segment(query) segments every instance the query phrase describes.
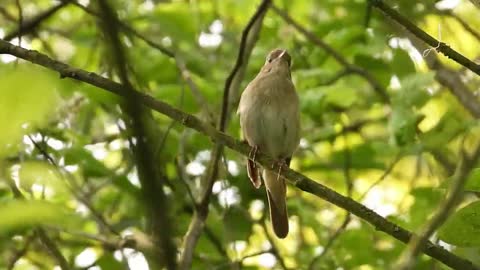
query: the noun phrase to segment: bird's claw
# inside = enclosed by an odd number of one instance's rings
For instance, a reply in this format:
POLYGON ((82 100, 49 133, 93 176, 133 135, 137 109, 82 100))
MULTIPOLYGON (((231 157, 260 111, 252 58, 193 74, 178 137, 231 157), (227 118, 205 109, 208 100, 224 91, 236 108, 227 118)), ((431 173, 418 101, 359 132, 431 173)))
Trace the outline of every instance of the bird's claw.
POLYGON ((254 162, 255 162, 256 154, 258 150, 258 146, 253 146, 250 152, 249 153, 248 158, 252 160, 254 162))

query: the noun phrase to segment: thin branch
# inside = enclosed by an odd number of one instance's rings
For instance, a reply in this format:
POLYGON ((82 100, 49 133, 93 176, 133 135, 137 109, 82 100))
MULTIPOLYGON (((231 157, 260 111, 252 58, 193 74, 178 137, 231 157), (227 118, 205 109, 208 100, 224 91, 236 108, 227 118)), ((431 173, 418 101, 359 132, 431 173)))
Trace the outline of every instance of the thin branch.
MULTIPOLYGON (((427 65, 431 70, 436 70, 435 79, 442 85, 448 89, 451 93, 473 117, 480 118, 480 102, 476 96, 472 92, 463 81, 458 73, 450 69, 443 65, 435 53, 430 53, 424 58, 427 65)), ((417 51, 421 53, 427 49, 427 46, 415 35, 407 33, 407 36, 410 40, 417 51)))
POLYGON ((270 234, 267 227, 265 218, 263 217, 261 221, 260 219, 260 224, 262 227, 265 235, 271 246, 271 253, 274 255, 278 262, 281 268, 285 270, 288 270, 282 257, 275 243, 273 238, 270 234))
MULTIPOLYGON (((248 156, 252 148, 246 144, 218 131, 212 126, 200 120, 193 115, 186 113, 150 96, 138 91, 133 91, 128 95, 124 86, 94 73, 75 68, 58 61, 54 60, 43 54, 16 46, 0 39, 0 54, 9 54, 23 59, 59 73, 63 78, 67 77, 79 81, 87 83, 122 97, 127 98, 132 95, 145 106, 170 118, 209 137, 215 142, 220 143, 244 156, 248 156)), ((280 169, 280 174, 291 182, 297 188, 321 198, 346 210, 374 226, 377 230, 383 232, 407 244, 412 236, 411 232, 377 214, 377 213, 354 200, 346 197, 323 185, 289 168, 279 168, 275 160, 259 152, 256 157, 256 162, 266 167, 271 166, 275 171, 280 169)), ((473 269, 480 270, 480 267, 428 241, 423 252, 432 257, 453 268, 467 270, 473 269)))
POLYGON ((47 10, 41 13, 30 19, 24 20, 19 28, 5 35, 3 39, 9 41, 15 38, 31 32, 37 29, 38 26, 53 15, 62 8, 68 4, 71 0, 64 0, 47 10))
POLYGON ((385 180, 387 176, 391 173, 394 168, 402 158, 402 154, 400 152, 390 164, 381 176, 366 189, 363 193, 358 199, 358 201, 362 201, 369 192, 376 186, 385 180))
POLYGON ((383 0, 367 0, 371 5, 381 11, 387 16, 401 25, 410 32, 427 44, 436 49, 436 51, 440 52, 446 56, 446 57, 451 59, 475 73, 475 74, 480 75, 480 66, 467 58, 455 50, 451 48, 447 44, 436 39, 421 29, 408 19, 382 1, 383 0))
POLYGON ((416 262, 416 259, 433 233, 443 224, 450 214, 452 210, 456 207, 462 196, 464 190, 464 186, 468 178, 468 175, 477 162, 480 157, 480 146, 477 147, 472 156, 470 158, 467 153, 463 153, 463 157, 458 164, 457 169, 453 177, 448 197, 439 205, 436 212, 433 216, 421 230, 419 234, 412 237, 406 249, 402 254, 398 262, 397 269, 402 270, 408 270, 413 268, 416 262))
POLYGON ((288 13, 282 10, 275 5, 272 5, 272 10, 280 16, 284 20, 305 36, 309 40, 314 44, 324 50, 336 60, 340 64, 346 69, 350 71, 351 73, 356 74, 363 78, 371 85, 374 90, 378 95, 384 102, 389 103, 389 97, 386 90, 378 80, 370 73, 366 70, 359 66, 352 64, 337 51, 314 34, 303 27, 292 18, 288 14, 288 13))
POLYGON ((445 10, 447 11, 440 11, 439 10, 440 14, 445 14, 453 18, 468 32, 479 41, 480 41, 480 33, 478 32, 471 26, 462 18, 450 10, 445 10))
POLYGON ((23 16, 23 12, 21 3, 20 1, 22 0, 15 0, 17 6, 18 12, 18 24, 19 24, 18 28, 20 32, 19 33, 19 40, 18 45, 21 46, 22 46, 21 41, 22 43, 22 32, 23 20, 24 20, 23 16))
POLYGON ((35 238, 35 236, 34 235, 30 235, 25 238, 24 243, 22 248, 15 251, 8 261, 7 268, 9 270, 13 270, 17 261, 21 259, 27 252, 31 243, 35 238))
POLYGON ((344 69, 338 72, 333 76, 327 80, 316 85, 319 86, 326 86, 331 85, 335 83, 342 78, 349 75, 353 73, 353 71, 352 71, 347 68, 344 69))

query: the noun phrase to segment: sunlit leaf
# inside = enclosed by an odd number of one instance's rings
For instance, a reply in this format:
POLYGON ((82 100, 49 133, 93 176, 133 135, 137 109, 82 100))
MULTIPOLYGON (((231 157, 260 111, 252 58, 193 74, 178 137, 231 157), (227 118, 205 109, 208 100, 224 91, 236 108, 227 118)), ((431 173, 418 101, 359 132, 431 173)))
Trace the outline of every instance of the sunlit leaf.
POLYGON ((10 153, 14 152, 23 135, 34 128, 45 124, 49 120, 48 116, 54 111, 57 97, 55 89, 57 84, 55 79, 47 72, 36 68, 30 65, 19 65, 15 68, 4 68, 0 69, 0 125, 3 129, 0 133, 0 157, 10 153))
POLYGON ((78 218, 69 210, 63 206, 45 201, 31 200, 15 200, 7 203, 3 203, 0 207, 0 215, 3 219, 0 219, 0 234, 4 233, 9 230, 27 228, 36 225, 46 225, 69 226, 78 222, 78 218))
POLYGON ((480 246, 480 201, 476 201, 460 209, 451 216, 449 218, 441 228, 439 232, 439 238, 443 241, 450 244, 465 247, 476 247, 480 246))

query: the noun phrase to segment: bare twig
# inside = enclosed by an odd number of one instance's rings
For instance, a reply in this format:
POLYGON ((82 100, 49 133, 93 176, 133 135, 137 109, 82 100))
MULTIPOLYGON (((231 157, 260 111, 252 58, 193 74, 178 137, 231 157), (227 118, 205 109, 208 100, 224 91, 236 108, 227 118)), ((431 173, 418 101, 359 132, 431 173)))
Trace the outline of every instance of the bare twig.
POLYGON ((381 0, 367 0, 371 5, 381 11, 387 16, 401 25, 410 32, 427 44, 443 54, 447 57, 451 59, 475 73, 475 74, 480 75, 480 66, 467 58, 463 55, 448 46, 447 44, 436 39, 424 31, 422 30, 411 21, 392 8, 381 0))
POLYGON ((479 41, 480 41, 480 33, 471 26, 462 18, 450 10, 446 10, 444 11, 440 11, 439 10, 440 14, 445 14, 453 18, 468 32, 479 41))
MULTIPOLYGON (((435 75, 435 79, 442 85, 446 87, 452 94, 465 108, 472 116, 476 118, 480 118, 480 101, 467 86, 460 77, 458 73, 443 65, 439 59, 436 53, 430 53, 424 58, 426 63, 430 69, 436 71, 435 75)), ((416 36, 411 34, 407 34, 407 36, 410 40, 417 51, 421 53, 427 49, 424 43, 416 36)))
POLYGON ((49 18, 62 8, 68 4, 71 0, 64 0, 47 10, 41 13, 30 19, 22 20, 22 23, 20 27, 12 32, 5 35, 4 40, 9 41, 16 37, 19 37, 25 34, 33 31, 43 22, 49 18))
POLYGON ((279 264, 282 269, 286 270, 289 268, 287 268, 282 256, 281 255, 279 251, 277 245, 276 247, 275 241, 269 232, 266 223, 266 219, 263 217, 259 222, 263 229, 265 235, 271 246, 271 252, 275 257, 277 260, 279 264))
MULTIPOLYGON (((94 73, 75 68, 58 61, 54 60, 43 54, 16 46, 0 39, 0 54, 9 54, 15 56, 57 72, 63 77, 67 77, 79 81, 84 82, 125 98, 134 95, 137 100, 145 106, 177 121, 183 125, 196 130, 212 139, 247 157, 252 150, 248 145, 216 130, 213 126, 203 122, 193 115, 186 113, 150 96, 134 90, 128 96, 123 85, 105 78, 94 73)), ((264 166, 269 166, 276 170, 280 170, 281 176, 286 178, 296 187, 306 192, 310 193, 350 212, 375 227, 377 231, 381 231, 407 244, 413 233, 388 220, 361 204, 334 191, 323 185, 289 168, 279 168, 277 163, 271 158, 259 152, 256 158, 256 162, 264 166)), ((455 269, 474 270, 479 270, 480 267, 428 241, 422 252, 455 269)))

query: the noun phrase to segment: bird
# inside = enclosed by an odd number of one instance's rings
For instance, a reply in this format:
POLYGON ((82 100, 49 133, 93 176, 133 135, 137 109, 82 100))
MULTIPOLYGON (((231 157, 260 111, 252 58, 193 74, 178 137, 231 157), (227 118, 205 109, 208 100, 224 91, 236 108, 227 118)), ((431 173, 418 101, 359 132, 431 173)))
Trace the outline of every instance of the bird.
POLYGON ((263 66, 256 77, 248 84, 241 96, 237 112, 239 116, 243 137, 252 148, 247 161, 247 167, 248 177, 256 189, 261 186, 260 171, 265 184, 270 214, 270 218, 274 232, 278 238, 285 238, 288 234, 289 229, 286 202, 286 180, 271 168, 261 168, 255 162, 255 156, 258 151, 271 157, 280 165, 280 171, 283 165, 289 167, 291 158, 300 141, 300 116, 299 99, 291 77, 291 57, 285 49, 274 49, 269 53, 263 66))

